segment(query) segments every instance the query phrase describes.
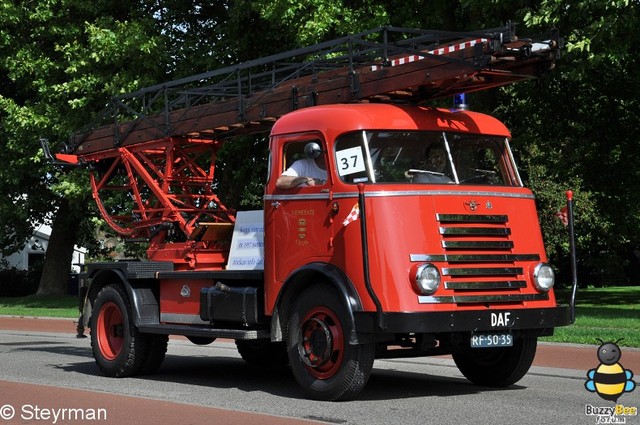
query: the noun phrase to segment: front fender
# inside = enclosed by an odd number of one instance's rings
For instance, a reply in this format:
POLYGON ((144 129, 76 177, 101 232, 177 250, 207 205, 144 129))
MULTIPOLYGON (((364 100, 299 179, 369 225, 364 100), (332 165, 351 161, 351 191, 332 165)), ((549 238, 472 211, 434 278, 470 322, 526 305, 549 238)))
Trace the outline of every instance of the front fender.
POLYGON ((361 299, 352 282, 341 270, 332 265, 325 263, 317 262, 308 264, 294 271, 285 281, 277 298, 271 322, 271 333, 273 341, 282 341, 284 334, 284 325, 288 320, 290 307, 301 292, 312 285, 318 283, 329 284, 340 296, 347 308, 352 327, 349 331, 349 343, 358 345, 359 341, 355 328, 354 312, 363 311, 361 299))

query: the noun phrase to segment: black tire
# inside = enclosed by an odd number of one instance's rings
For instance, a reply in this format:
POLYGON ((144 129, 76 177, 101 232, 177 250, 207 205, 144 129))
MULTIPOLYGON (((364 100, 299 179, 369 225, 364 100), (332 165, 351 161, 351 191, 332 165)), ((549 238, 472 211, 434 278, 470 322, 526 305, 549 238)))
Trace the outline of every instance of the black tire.
POLYGON ((285 342, 272 342, 266 338, 261 340, 236 340, 236 347, 243 360, 252 365, 262 367, 279 367, 288 365, 288 358, 285 342))
POLYGON ((196 345, 208 345, 212 343, 217 339, 213 337, 206 337, 190 336, 185 337, 191 342, 196 345))
POLYGON ((97 295, 93 308, 91 320, 91 344, 94 358, 99 368, 106 376, 115 377, 122 377, 134 375, 140 370, 147 357, 148 347, 145 335, 141 334, 133 324, 131 307, 127 296, 119 286, 109 285, 101 289, 97 295))
POLYGON ((291 369, 295 378, 308 397, 320 400, 345 400, 353 398, 364 388, 370 376, 375 355, 375 344, 353 345, 348 343, 348 336, 353 325, 345 305, 333 289, 325 285, 315 285, 305 290, 294 302, 286 331, 287 352, 291 369))
POLYGON ((461 373, 470 381, 477 385, 491 387, 507 387, 519 381, 528 371, 535 356, 537 345, 537 338, 518 338, 512 347, 500 348, 482 348, 461 350, 453 353, 453 359, 461 373))
POLYGON ((146 340, 145 343, 147 346, 147 352, 146 354, 139 372, 141 374, 150 374, 154 373, 159 369, 165 358, 168 346, 169 335, 157 335, 147 334, 145 335, 139 335, 146 340))

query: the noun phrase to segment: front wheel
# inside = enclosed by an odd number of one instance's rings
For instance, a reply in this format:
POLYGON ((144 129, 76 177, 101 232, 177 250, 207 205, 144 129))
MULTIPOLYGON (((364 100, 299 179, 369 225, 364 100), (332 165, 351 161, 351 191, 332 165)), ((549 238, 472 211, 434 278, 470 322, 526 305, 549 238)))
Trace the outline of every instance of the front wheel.
POLYGON ((519 381, 528 371, 535 356, 537 345, 537 338, 518 338, 512 347, 498 348, 469 348, 452 353, 453 359, 461 373, 470 381, 477 385, 492 387, 507 387, 519 381))
POLYGON ((321 400, 343 400, 355 397, 366 385, 371 372, 375 354, 375 344, 366 344, 358 345, 350 344, 347 337, 352 325, 347 308, 333 289, 325 285, 317 285, 307 289, 295 300, 288 323, 286 342, 290 366, 295 378, 309 397, 321 400))
POLYGON ((94 303, 91 321, 91 344, 94 357, 99 368, 106 376, 115 377, 121 377, 130 376, 138 372, 145 362, 148 348, 144 336, 135 328, 131 314, 132 310, 128 298, 121 288, 115 285, 108 285, 100 290, 94 303))

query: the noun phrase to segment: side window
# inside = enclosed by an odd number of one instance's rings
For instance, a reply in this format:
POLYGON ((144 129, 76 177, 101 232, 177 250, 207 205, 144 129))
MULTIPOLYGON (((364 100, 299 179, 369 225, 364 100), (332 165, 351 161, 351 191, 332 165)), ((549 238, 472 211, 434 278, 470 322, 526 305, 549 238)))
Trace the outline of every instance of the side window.
POLYGON ((328 180, 326 162, 326 149, 320 139, 316 137, 307 139, 297 140, 287 143, 283 147, 282 166, 281 175, 290 178, 296 178, 289 188, 297 187, 318 186, 324 186, 328 180), (297 179, 299 178, 304 178, 301 184, 297 179))
POLYGON ((283 169, 280 171, 284 171, 290 167, 295 161, 305 159, 304 150, 305 142, 292 142, 294 143, 289 143, 284 146, 283 163, 283 169))

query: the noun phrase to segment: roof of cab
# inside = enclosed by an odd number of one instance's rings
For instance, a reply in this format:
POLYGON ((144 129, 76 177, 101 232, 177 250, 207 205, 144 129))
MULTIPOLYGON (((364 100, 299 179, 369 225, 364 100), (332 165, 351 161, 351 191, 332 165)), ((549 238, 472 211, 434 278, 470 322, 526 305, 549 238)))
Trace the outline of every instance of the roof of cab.
POLYGON ((320 131, 328 137, 334 138, 343 133, 358 130, 410 130, 445 131, 481 134, 510 137, 510 133, 504 124, 495 118, 488 115, 476 112, 407 105, 364 103, 360 104, 337 104, 309 107, 289 113, 277 120, 271 131, 271 136, 278 135, 314 131, 320 131))

